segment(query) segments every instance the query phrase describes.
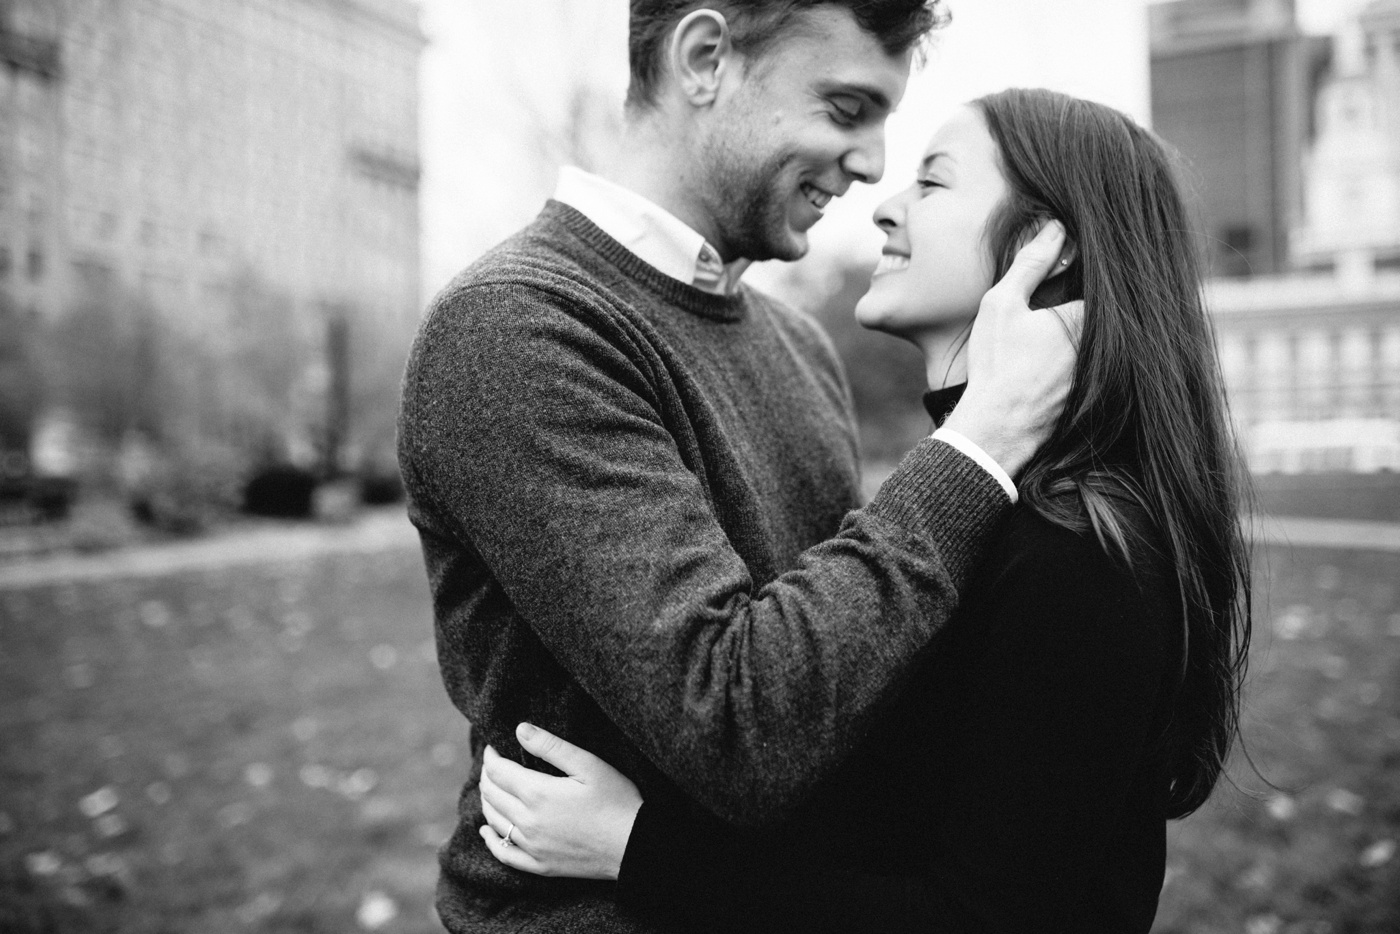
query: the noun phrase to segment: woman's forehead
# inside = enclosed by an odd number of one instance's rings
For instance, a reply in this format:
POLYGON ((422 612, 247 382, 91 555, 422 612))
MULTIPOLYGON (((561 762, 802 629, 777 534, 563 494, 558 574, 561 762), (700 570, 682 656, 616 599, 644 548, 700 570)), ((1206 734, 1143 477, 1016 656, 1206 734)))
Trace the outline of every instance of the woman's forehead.
POLYGON ((997 167, 997 148, 986 122, 980 111, 972 105, 961 105, 935 131, 924 151, 921 162, 924 168, 936 167, 940 163, 961 167, 969 165, 986 164, 997 167))
POLYGON ((925 150, 926 155, 945 150, 950 147, 963 148, 983 142, 991 143, 991 137, 985 121, 978 110, 971 105, 963 104, 954 109, 946 119, 935 129, 925 150))

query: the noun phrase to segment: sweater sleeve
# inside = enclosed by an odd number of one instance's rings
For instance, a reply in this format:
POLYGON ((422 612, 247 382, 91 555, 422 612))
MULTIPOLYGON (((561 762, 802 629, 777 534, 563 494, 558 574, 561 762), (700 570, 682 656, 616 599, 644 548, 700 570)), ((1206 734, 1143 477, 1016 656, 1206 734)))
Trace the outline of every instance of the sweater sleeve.
MULTIPOLYGON (((696 930, 838 932, 938 931, 1007 934, 1042 931, 1073 932, 1127 928, 1104 920, 1142 915, 1142 905, 1114 907, 1115 900, 1142 900, 1149 921, 1161 881, 1123 884, 1118 861, 1132 862, 1139 854, 1121 841, 1139 825, 1164 822, 1159 812, 1133 813, 1125 808, 1153 721, 1164 661, 1160 606, 1150 605, 1102 555, 1084 560, 1085 545, 1071 543, 1061 551, 1024 554, 1001 576, 986 625, 1000 636, 971 673, 974 691, 956 711, 928 710, 925 717, 961 717, 951 748, 929 751, 926 768, 948 772, 946 800, 931 803, 938 813, 936 837, 922 854, 909 854, 907 873, 897 877, 813 867, 800 868, 766 850, 759 839, 664 801, 642 805, 619 873, 619 903, 642 916, 696 930)), ((879 827, 873 827, 870 845, 880 847, 879 827)))
POLYGON ((438 307, 425 327, 406 377, 401 436, 405 482, 491 570, 511 602, 551 652, 639 749, 692 797, 736 823, 769 820, 786 812, 848 752, 949 616, 971 566, 1009 504, 997 483, 968 459, 942 443, 926 440, 907 458, 868 507, 850 515, 838 535, 803 554, 796 568, 758 588, 718 523, 694 464, 685 464, 662 416, 646 358, 627 349, 629 337, 531 290, 481 286, 438 307))

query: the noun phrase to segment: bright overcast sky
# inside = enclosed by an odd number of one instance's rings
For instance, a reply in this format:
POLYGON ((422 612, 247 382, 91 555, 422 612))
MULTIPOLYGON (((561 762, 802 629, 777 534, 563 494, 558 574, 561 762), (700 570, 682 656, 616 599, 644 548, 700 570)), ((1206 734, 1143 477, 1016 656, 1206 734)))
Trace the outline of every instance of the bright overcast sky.
MULTIPOLYGON (((560 122, 564 87, 581 80, 596 86, 619 112, 626 81, 626 0, 421 0, 429 43, 423 64, 423 159, 424 289, 430 294, 484 249, 529 221, 553 188, 557 166, 539 145, 539 128, 560 122)), ((861 185, 832 206, 813 234, 813 262, 839 253, 875 256, 880 239, 868 219, 876 203, 906 183, 927 138, 949 110, 961 101, 1008 86, 1047 86, 1114 105, 1148 122, 1147 0, 949 0, 955 22, 942 34, 927 66, 912 79, 903 106, 890 120, 886 180, 872 189, 861 185)), ((1365 0, 1298 0, 1300 19, 1309 32, 1329 31, 1346 9, 1365 0)))

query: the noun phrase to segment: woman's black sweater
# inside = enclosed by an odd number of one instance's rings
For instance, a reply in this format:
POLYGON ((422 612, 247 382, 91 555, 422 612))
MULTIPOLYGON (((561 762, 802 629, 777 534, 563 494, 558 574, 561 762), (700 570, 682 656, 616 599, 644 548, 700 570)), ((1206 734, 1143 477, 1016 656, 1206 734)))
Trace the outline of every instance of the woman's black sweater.
MULTIPOLYGON (((998 934, 1129 934, 1150 931, 1165 869, 1165 777, 1161 744, 1179 668, 1179 610, 1162 573, 1162 559, 1143 547, 1133 554, 1133 571, 1106 552, 1092 533, 1078 534, 1049 523, 1023 504, 1014 509, 952 623, 877 729, 790 822, 776 827, 737 831, 678 799, 648 799, 638 814, 617 885, 620 904, 654 924, 692 930, 776 932, 994 932, 998 934)), ((951 407, 951 390, 925 398, 936 419, 951 407)))

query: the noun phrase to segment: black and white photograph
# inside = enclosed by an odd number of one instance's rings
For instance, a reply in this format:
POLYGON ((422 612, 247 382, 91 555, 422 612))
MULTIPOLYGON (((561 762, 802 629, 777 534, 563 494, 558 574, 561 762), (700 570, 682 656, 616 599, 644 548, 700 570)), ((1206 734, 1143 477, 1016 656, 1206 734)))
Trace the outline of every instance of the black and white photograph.
POLYGON ((1400 0, 0 0, 0 934, 1398 934, 1400 891, 1400 0))

